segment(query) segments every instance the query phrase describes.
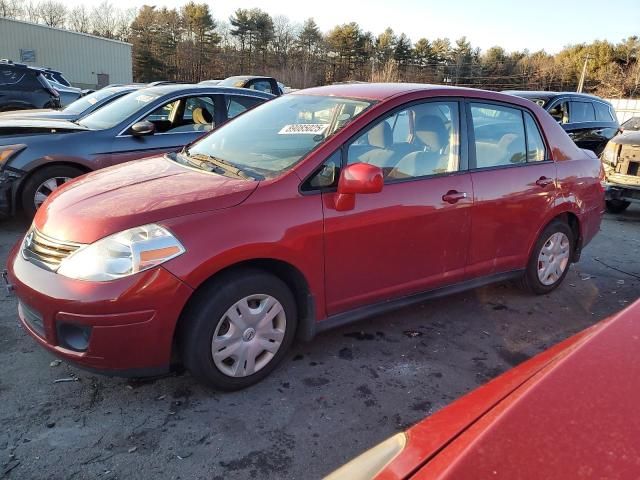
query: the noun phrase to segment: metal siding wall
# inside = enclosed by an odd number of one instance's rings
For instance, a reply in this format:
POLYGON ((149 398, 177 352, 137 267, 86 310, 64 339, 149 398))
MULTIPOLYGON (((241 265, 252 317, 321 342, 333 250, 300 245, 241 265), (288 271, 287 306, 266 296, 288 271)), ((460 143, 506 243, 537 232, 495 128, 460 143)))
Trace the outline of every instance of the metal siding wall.
POLYGON ((636 99, 606 99, 611 103, 615 110, 619 121, 621 123, 635 116, 640 116, 640 100, 636 99))
POLYGON ((20 49, 32 49, 36 51, 36 60, 33 66, 47 66, 61 71, 71 83, 83 86, 95 86, 97 82, 97 73, 109 74, 109 83, 127 83, 132 81, 132 53, 130 44, 100 38, 18 21, 0 18, 0 57, 20 62, 20 49))

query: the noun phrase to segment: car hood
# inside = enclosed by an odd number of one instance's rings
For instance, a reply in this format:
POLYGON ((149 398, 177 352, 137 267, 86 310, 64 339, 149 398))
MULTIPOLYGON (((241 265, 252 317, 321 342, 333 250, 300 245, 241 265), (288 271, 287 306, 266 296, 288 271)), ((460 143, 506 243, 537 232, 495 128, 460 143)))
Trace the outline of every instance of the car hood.
POLYGON ((135 161, 97 171, 74 180, 52 194, 37 212, 33 223, 42 233, 56 239, 84 243, 90 243, 110 234, 134 227, 184 215, 229 208, 242 203, 257 187, 260 182, 233 178, 185 167, 166 157, 153 157, 148 159, 135 161))
POLYGON ((66 113, 60 110, 48 109, 32 109, 28 110, 22 110, 6 112, 0 112, 0 122, 12 120, 36 120, 40 119, 44 120, 57 119, 70 120, 75 119, 77 115, 66 113))
POLYGON ((640 131, 626 131, 614 137, 611 141, 616 144, 625 145, 640 145, 640 131))
POLYGON ((0 117, 0 136, 16 136, 33 134, 52 133, 69 133, 89 130, 88 128, 66 120, 58 119, 34 118, 22 118, 0 117))

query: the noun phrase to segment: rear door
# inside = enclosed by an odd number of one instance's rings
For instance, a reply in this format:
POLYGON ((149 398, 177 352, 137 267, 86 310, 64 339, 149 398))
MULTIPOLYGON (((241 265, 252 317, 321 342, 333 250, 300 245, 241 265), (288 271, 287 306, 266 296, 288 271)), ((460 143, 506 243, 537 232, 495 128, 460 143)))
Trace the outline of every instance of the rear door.
POLYGON ((475 194, 471 224, 471 241, 469 247, 467 274, 471 277, 485 276, 525 268, 528 250, 549 209, 553 206, 556 193, 556 165, 550 158, 550 154, 534 116, 527 110, 500 103, 470 101, 467 105, 469 128, 471 177, 475 194))
POLYGON ((173 98, 134 120, 119 134, 115 137, 111 157, 111 164, 115 164, 168 152, 180 150, 186 145, 195 141, 216 126, 224 116, 220 116, 224 108, 223 95, 186 95, 182 97, 173 98), (156 129, 155 134, 144 136, 133 136, 131 130, 131 125, 141 121, 149 121, 155 125, 156 129))

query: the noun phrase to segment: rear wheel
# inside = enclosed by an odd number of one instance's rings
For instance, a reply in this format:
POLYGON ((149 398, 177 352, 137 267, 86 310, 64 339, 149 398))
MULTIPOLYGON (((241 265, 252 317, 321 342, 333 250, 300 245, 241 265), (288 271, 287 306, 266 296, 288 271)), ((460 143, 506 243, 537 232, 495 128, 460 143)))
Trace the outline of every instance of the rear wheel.
POLYGON ((42 168, 33 173, 26 183, 23 189, 21 198, 23 210, 27 216, 33 217, 37 210, 53 191, 72 179, 84 174, 85 172, 78 168, 65 165, 56 165, 42 168))
POLYGON ((575 242, 573 232, 567 224, 558 220, 548 225, 538 238, 525 272, 521 282, 522 287, 537 294, 545 294, 550 292, 560 285, 568 272, 573 255, 575 242))
POLYGON ((297 322, 296 304, 290 289, 279 278, 259 270, 247 269, 222 276, 199 291, 184 313, 178 335, 180 351, 185 366, 194 376, 215 388, 223 390, 238 390, 249 386, 265 378, 283 358, 293 341, 297 322))
POLYGON ((614 214, 622 213, 630 206, 631 202, 626 201, 617 199, 615 200, 606 200, 606 206, 607 212, 614 214))

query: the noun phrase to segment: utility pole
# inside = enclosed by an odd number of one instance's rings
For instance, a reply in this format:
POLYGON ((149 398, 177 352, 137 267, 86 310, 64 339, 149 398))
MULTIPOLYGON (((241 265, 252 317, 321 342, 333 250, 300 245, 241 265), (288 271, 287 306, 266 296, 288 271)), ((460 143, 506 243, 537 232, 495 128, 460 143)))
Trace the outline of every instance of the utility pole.
POLYGON ((587 70, 588 62, 590 58, 590 54, 587 54, 583 67, 582 73, 579 82, 577 90, 578 94, 583 92, 584 83, 586 75, 587 70))

